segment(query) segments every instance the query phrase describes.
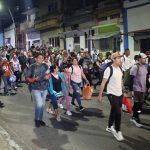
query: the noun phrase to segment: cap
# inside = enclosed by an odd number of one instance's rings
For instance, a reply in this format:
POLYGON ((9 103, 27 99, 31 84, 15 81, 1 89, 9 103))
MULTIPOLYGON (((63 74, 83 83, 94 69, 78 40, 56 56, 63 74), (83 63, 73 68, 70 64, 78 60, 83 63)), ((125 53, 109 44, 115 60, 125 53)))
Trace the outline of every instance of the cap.
POLYGON ((142 53, 139 54, 141 57, 142 58, 144 59, 148 57, 146 54, 142 53))
POLYGON ((122 57, 123 56, 118 53, 120 52, 114 52, 116 53, 112 53, 111 58, 112 59, 114 59, 118 57, 122 57))

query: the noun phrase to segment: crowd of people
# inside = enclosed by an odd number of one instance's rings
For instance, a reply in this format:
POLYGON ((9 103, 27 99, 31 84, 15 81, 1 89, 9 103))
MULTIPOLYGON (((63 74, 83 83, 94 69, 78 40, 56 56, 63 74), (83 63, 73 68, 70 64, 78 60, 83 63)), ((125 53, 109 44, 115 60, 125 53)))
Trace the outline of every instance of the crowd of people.
MULTIPOLYGON (((131 90, 131 95, 134 101, 133 106, 133 116, 130 121, 131 121, 138 127, 142 126, 139 116, 142 111, 143 104, 148 97, 150 90, 149 91, 150 75, 150 51, 135 56, 133 61, 130 57, 130 50, 127 48, 122 56, 118 51, 114 52, 106 52, 106 54, 98 51, 95 51, 91 54, 83 49, 78 52, 69 52, 65 50, 62 50, 58 47, 54 48, 40 47, 35 47, 33 44, 29 51, 23 50, 9 49, 5 46, 0 53, 1 58, 0 61, 0 93, 5 96, 16 94, 20 83, 25 79, 32 97, 35 102, 35 127, 45 126, 45 122, 43 120, 43 115, 47 96, 50 100, 47 112, 53 114, 58 122, 61 122, 61 116, 59 108, 64 108, 63 102, 66 108, 66 115, 71 116, 72 114, 70 107, 72 106, 76 108, 81 112, 83 112, 85 108, 82 104, 81 97, 82 87, 85 85, 90 85, 96 90, 98 85, 100 88, 98 99, 101 102, 103 98, 103 92, 106 91, 111 107, 109 122, 106 131, 111 132, 115 136, 118 141, 122 141, 124 139, 121 131, 121 114, 122 98, 125 93, 129 93, 131 90), (115 128, 113 125, 115 122, 115 128)), ((0 107, 4 107, 4 103, 0 102, 0 107)))

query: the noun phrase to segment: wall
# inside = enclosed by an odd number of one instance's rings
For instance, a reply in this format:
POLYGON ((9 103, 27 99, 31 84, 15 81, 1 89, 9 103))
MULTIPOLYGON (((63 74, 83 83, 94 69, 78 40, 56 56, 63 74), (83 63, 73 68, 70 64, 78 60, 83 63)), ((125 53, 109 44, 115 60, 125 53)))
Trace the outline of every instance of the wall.
POLYGON ((4 43, 2 42, 4 42, 3 39, 4 41, 3 37, 3 33, 0 33, 0 47, 2 47, 4 43))
POLYGON ((136 8, 130 9, 128 9, 128 32, 139 30, 150 29, 150 21, 149 17, 150 19, 149 13, 150 15, 150 4, 142 6, 136 8))
MULTIPOLYGON (((148 5, 144 5, 139 7, 128 9, 127 8, 128 22, 128 32, 131 32, 143 30, 150 29, 150 21, 149 17, 150 11, 150 4, 146 4, 148 5)), ((133 59, 134 55, 136 55, 140 53, 140 42, 138 41, 135 42, 132 36, 129 35, 129 48, 131 51, 131 56, 133 59)), ((141 1, 137 1, 136 3, 135 1, 133 6, 135 5, 139 3, 140 4, 139 2, 141 2, 141 1)), ((144 0, 142 2, 144 3, 144 1, 146 2, 148 1, 144 0)), ((131 4, 133 4, 132 2, 128 7, 131 5, 132 6, 131 4)))
POLYGON ((41 33, 41 40, 43 40, 45 42, 49 42, 49 38, 52 37, 58 37, 59 35, 60 32, 61 34, 61 29, 57 29, 55 30, 48 31, 42 32, 41 33))
POLYGON ((5 29, 4 32, 4 39, 6 39, 10 38, 10 42, 11 46, 15 47, 15 30, 14 25, 9 26, 11 27, 5 29))

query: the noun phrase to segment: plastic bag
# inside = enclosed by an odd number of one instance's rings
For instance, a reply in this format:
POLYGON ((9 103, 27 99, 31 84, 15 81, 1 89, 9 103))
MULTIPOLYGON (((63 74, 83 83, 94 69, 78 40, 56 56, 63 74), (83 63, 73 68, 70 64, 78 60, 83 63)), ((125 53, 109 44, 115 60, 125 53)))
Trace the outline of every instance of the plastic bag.
POLYGON ((129 98, 124 96, 122 100, 122 110, 127 113, 132 113, 132 106, 129 98))
POLYGON ((85 85, 83 88, 83 92, 82 93, 84 101, 85 100, 91 100, 92 95, 93 91, 93 88, 89 85, 85 85))

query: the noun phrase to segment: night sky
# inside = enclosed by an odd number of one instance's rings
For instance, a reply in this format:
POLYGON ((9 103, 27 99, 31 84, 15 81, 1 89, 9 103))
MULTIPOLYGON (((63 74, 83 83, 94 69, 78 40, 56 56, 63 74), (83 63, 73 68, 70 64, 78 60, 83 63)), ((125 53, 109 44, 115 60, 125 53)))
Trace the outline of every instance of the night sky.
POLYGON ((33 3, 34 5, 34 0, 0 0, 0 2, 2 6, 2 10, 0 10, 0 30, 3 30, 3 28, 8 26, 13 23, 12 19, 10 15, 9 10, 9 8, 11 12, 14 19, 15 23, 23 21, 25 18, 25 16, 21 13, 24 11, 28 9, 33 7, 34 6, 33 3))

